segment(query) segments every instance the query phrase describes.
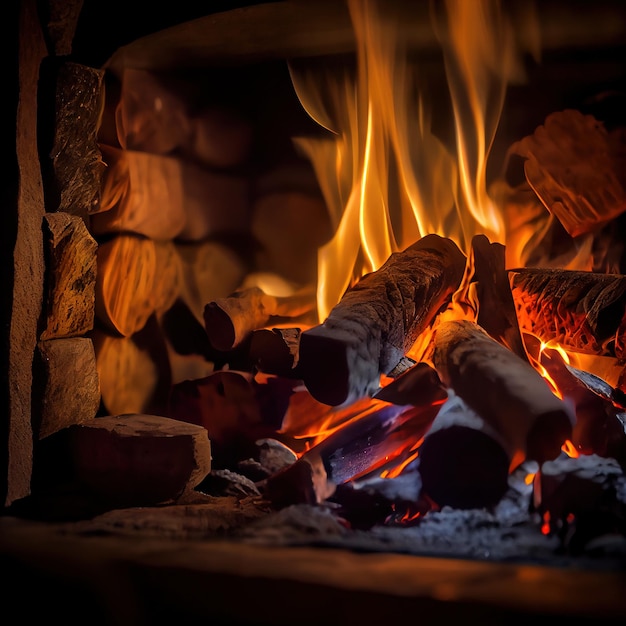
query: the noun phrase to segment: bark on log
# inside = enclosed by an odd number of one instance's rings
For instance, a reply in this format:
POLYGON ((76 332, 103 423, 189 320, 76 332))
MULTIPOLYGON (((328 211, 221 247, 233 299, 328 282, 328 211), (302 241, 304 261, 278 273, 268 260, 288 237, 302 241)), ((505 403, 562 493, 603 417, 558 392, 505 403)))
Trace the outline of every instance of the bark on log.
POLYGON ((42 439, 64 428, 85 422, 94 418, 100 406, 100 388, 93 343, 89 338, 74 337, 38 342, 37 350, 35 387, 42 386, 33 415, 35 437, 42 439))
POLYGON ((560 269, 542 269, 528 268, 508 271, 521 331, 536 335, 544 341, 556 341, 564 348, 586 354, 624 358, 626 354, 626 276, 560 269))
POLYGON ((552 392, 545 380, 531 365, 494 340, 475 323, 465 320, 443 322, 435 332, 432 361, 443 382, 467 403, 499 436, 509 459, 531 459, 540 463, 557 457, 565 440, 571 438, 574 417, 569 407, 552 392))
POLYGON ((465 267, 465 257, 453 241, 434 235, 428 235, 403 251, 393 254, 381 268, 365 276, 353 287, 346 292, 339 303, 332 309, 324 323, 302 333, 300 345, 299 371, 310 393, 319 400, 330 405, 340 405, 370 394, 378 389, 381 374, 388 374, 409 350, 419 335, 428 328, 438 313, 449 301, 461 282, 465 267))
POLYGON ((267 294, 257 286, 236 291, 226 298, 221 298, 205 305, 204 316, 205 327, 211 343, 216 350, 227 351, 236 347, 249 337, 253 331, 267 326, 272 318, 297 318, 313 310, 316 305, 315 292, 310 289, 304 289, 289 296, 274 296, 267 294))
POLYGON ((46 240, 46 258, 47 262, 45 327, 40 336, 40 340, 84 335, 93 328, 95 311, 94 307, 95 297, 96 264, 97 244, 90 234, 81 218, 63 213, 47 213, 44 221, 46 240))

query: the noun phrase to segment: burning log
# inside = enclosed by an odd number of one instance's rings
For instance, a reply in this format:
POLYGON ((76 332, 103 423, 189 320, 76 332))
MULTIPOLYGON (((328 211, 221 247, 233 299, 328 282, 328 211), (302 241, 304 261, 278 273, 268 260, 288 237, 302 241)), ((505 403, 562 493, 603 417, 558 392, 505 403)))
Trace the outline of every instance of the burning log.
POLYGON ((539 360, 557 386, 561 395, 574 404, 576 415, 576 422, 573 429, 571 440, 578 454, 594 454, 615 459, 622 467, 626 467, 626 414, 623 407, 619 403, 623 398, 621 393, 594 375, 576 369, 566 364, 558 351, 547 349, 541 352, 539 360))
POLYGON ((289 296, 275 296, 267 294, 260 287, 249 287, 235 292, 226 298, 221 298, 207 304, 204 310, 204 317, 205 327, 211 343, 216 350, 227 351, 237 346, 250 336, 253 331, 267 326, 272 318, 277 317, 296 318, 312 311, 316 305, 315 292, 311 289, 304 289, 289 296))
POLYGON ((435 369, 425 362, 420 362, 402 374, 375 394, 373 398, 403 405, 424 406, 445 401, 449 396, 435 369))
POLYGON ((435 407, 413 408, 385 403, 381 401, 372 401, 368 408, 359 416, 344 425, 306 452, 292 465, 268 478, 263 494, 276 505, 284 506, 301 502, 323 502, 335 492, 336 486, 381 469, 392 460, 405 460, 431 424, 437 410, 435 407))
POLYGON ((521 456, 541 463, 556 458, 565 440, 571 438, 574 417, 569 407, 551 391, 545 379, 528 363, 494 340, 476 323, 464 319, 442 323, 435 332, 432 360, 443 382, 467 403, 498 436, 509 459, 516 459, 521 456))
POLYGON ((529 268, 512 270, 509 274, 513 296, 516 305, 521 330, 538 336, 544 341, 554 340, 566 348, 586 354, 624 358, 626 354, 626 276, 560 269, 541 269, 529 268))
POLYGON ((346 292, 339 303, 333 308, 323 324, 303 332, 301 336, 299 366, 302 378, 312 395, 322 402, 332 405, 347 403, 378 390, 380 375, 389 373, 409 350, 419 335, 426 330, 440 310, 445 306, 460 284, 465 268, 465 257, 452 240, 432 234, 421 239, 401 252, 394 253, 380 269, 365 276, 353 287, 346 292))
POLYGON ((502 244, 489 242, 485 235, 476 235, 472 241, 472 247, 474 266, 473 280, 479 305, 477 322, 489 335, 523 359, 527 360, 527 355, 519 328, 514 301, 512 296, 505 263, 505 248, 502 244))
POLYGON ((508 486, 508 476, 511 459, 510 446, 489 422, 469 407, 458 395, 452 394, 437 414, 420 447, 418 460, 423 492, 441 507, 446 505, 462 509, 489 507, 495 506, 505 494, 508 486))

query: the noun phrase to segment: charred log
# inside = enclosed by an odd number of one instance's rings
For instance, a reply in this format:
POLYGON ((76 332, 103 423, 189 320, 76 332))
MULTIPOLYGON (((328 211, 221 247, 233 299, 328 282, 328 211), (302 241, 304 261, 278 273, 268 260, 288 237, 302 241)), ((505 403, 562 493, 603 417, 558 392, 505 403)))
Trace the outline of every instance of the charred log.
POLYGON ((440 506, 451 506, 462 509, 489 507, 495 506, 505 494, 508 486, 508 476, 511 460, 509 447, 500 434, 489 422, 475 412, 458 396, 453 393, 441 408, 419 449, 419 467, 424 493, 440 506))
POLYGON ((303 454, 297 462, 272 476, 267 480, 266 497, 276 505, 285 505, 303 502, 322 502, 333 494, 337 486, 376 470, 380 470, 391 461, 406 459, 429 427, 437 411, 435 407, 416 409, 379 402, 373 402, 369 410, 345 425, 303 454))
POLYGON ((472 280, 475 284, 478 303, 478 323, 489 335, 523 359, 528 359, 519 329, 514 300, 512 296, 505 263, 505 248, 503 244, 489 242, 485 235, 476 235, 472 241, 472 248, 474 264, 474 272, 472 280))
POLYGON ((380 375, 389 373, 409 350, 419 335, 425 331, 459 286, 465 267, 465 257, 452 240, 434 235, 428 235, 403 251, 393 254, 381 268, 365 276, 353 287, 347 291, 322 324, 303 332, 301 337, 299 368, 301 376, 312 395, 322 402, 332 405, 340 405, 372 393, 379 388, 380 375))
POLYGON ((509 274, 513 296, 516 306, 521 330, 539 336, 543 341, 555 340, 564 347, 580 353, 621 358, 626 357, 626 276, 560 269, 529 269, 510 270, 509 274))

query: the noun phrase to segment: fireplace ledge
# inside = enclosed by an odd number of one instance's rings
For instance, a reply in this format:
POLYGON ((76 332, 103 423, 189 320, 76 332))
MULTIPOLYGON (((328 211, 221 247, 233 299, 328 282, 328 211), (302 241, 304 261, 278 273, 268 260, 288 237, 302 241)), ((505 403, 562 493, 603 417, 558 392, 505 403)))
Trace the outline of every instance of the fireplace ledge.
POLYGON ((25 590, 38 601, 19 606, 23 618, 62 616, 66 624, 93 616, 92 624, 145 624, 170 618, 182 623, 211 618, 211 624, 293 624, 366 624, 389 623, 412 614, 423 624, 470 618, 483 624, 522 624, 535 617, 548 617, 552 624, 618 624, 626 613, 625 575, 624 571, 602 571, 384 553, 370 553, 313 546, 262 546, 216 537, 208 539, 182 539, 156 533, 103 534, 98 527, 34 521, 5 516, 0 519, 0 555, 6 598, 25 590))

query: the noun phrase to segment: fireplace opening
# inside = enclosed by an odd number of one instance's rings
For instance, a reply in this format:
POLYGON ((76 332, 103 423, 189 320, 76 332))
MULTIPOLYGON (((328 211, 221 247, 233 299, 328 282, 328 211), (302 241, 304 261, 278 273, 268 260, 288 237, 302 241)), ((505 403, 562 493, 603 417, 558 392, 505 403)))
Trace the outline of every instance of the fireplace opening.
MULTIPOLYGON (((57 117, 43 183, 55 186, 44 218, 47 315, 39 322, 33 386, 35 431, 32 494, 13 502, 8 513, 59 523, 63 533, 170 537, 180 539, 230 538, 243 548, 311 546, 364 553, 536 565, 610 574, 622 572, 626 545, 626 436, 624 214, 626 207, 623 36, 626 17, 620 3, 606 2, 584 12, 593 30, 562 3, 469 6, 463 3, 391 4, 278 2, 246 4, 206 16, 189 14, 140 33, 91 66, 75 50, 55 83, 57 117), (59 183, 64 105, 76 79, 95 88, 86 106, 99 158, 81 162, 99 178, 89 203, 72 213, 83 192, 59 183), (94 301, 80 326, 64 333, 52 294, 79 292, 73 304, 94 301), (93 372, 79 394, 80 416, 70 380, 61 381, 69 361, 93 372)), ((609 621, 623 608, 611 593, 605 608, 581 609, 609 621)), ((89 48, 79 20, 76 41, 89 48)))

